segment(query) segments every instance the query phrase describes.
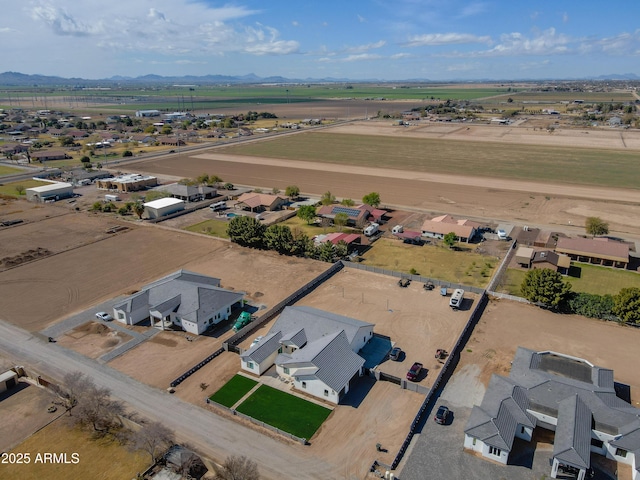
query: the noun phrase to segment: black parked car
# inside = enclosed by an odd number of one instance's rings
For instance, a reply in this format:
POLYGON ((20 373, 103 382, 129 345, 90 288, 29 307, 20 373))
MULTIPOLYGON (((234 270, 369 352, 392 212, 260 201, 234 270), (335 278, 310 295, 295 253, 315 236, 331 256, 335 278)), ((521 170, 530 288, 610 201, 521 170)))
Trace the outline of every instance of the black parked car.
POLYGON ((446 424, 447 421, 450 414, 450 410, 446 406, 442 405, 438 409, 434 418, 434 421, 439 424, 446 424))
POLYGON ((402 351, 400 347, 394 347, 389 354, 389 358, 394 361, 398 361, 400 358, 402 354, 402 351))

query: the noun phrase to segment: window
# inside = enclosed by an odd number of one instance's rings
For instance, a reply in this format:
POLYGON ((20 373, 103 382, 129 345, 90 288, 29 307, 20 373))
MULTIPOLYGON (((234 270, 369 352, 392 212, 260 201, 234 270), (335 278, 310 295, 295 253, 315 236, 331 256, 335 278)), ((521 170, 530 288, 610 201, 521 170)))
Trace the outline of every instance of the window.
POLYGON ((124 313, 120 312, 118 312, 118 319, 122 319, 121 320, 125 319, 125 317, 124 313))
POLYGON ((324 391, 324 396, 327 397, 329 396, 329 392, 326 388, 324 391))
POLYGON ((497 456, 500 456, 501 454, 501 450, 495 447, 491 446, 489 448, 489 454, 497 456))
POLYGON ((289 368, 285 367, 283 369, 285 374, 289 374, 290 372, 289 368))
POLYGON ((624 458, 626 458, 628 452, 625 450, 621 448, 617 448, 615 454, 617 456, 624 458))
POLYGON ((302 383, 302 388, 306 389, 306 383, 304 380, 302 383))
POLYGON ((591 445, 598 448, 602 448, 603 446, 603 441, 601 440, 592 438, 591 441, 591 445))
POLYGON ((526 430, 524 426, 521 426, 521 434, 525 434, 526 430))
POLYGON ((252 369, 254 368, 254 363, 252 362, 247 362, 247 368, 252 369))
POLYGON ((473 439, 472 445, 475 446, 476 444, 476 440, 478 439, 474 438, 473 439))

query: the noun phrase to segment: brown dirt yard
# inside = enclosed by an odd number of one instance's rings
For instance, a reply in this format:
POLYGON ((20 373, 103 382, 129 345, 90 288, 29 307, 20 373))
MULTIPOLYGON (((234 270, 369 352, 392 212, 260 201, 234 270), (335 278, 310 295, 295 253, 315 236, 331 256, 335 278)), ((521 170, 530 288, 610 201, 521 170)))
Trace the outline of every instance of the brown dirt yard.
POLYGON ((0 395, 0 416, 3 420, 0 424, 0 452, 6 452, 54 419, 64 414, 64 410, 59 409, 53 413, 47 412, 47 408, 52 405, 51 401, 52 397, 46 390, 25 381, 19 381, 17 387, 0 395))
POLYGON ((119 331, 113 330, 103 323, 90 321, 71 330, 56 339, 57 343, 62 346, 76 351, 90 358, 98 358, 131 339, 131 336, 119 331))
POLYGON ((595 365, 614 370, 615 380, 630 385, 632 402, 636 407, 640 406, 640 377, 637 372, 640 364, 634 354, 640 341, 640 329, 621 326, 613 322, 608 322, 572 315, 555 314, 530 305, 507 301, 491 300, 462 353, 458 371, 468 365, 478 366, 480 370, 480 380, 486 387, 492 373, 508 375, 510 364, 518 346, 524 347, 539 351, 549 350, 574 356, 585 359, 595 365))

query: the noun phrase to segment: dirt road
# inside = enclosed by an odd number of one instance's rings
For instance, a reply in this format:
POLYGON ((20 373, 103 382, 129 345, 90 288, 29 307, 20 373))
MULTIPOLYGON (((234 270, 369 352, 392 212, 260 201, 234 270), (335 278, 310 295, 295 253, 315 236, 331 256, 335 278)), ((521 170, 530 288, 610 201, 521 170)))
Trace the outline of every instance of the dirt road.
POLYGON ((281 478, 314 479, 339 478, 340 466, 331 465, 311 456, 304 446, 279 442, 236 423, 201 409, 165 392, 140 383, 114 369, 97 363, 77 353, 43 341, 23 330, 0 320, 0 349, 7 355, 43 374, 58 380, 67 372, 78 371, 87 375, 98 385, 110 389, 113 396, 123 401, 144 416, 162 422, 176 432, 178 439, 191 444, 221 462, 230 454, 245 455, 258 463, 262 478, 271 479, 281 478))

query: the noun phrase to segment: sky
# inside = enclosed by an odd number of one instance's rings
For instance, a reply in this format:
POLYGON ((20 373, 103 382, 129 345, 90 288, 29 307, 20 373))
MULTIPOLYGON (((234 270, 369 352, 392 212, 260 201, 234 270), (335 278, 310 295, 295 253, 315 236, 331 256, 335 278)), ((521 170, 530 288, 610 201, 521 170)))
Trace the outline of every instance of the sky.
POLYGON ((468 80, 568 79, 632 73, 640 76, 640 0, 540 0, 536 1, 506 0, 240 0, 231 3, 209 0, 0 0, 0 71, 93 79, 152 74, 167 76, 198 75, 236 75, 280 76, 297 79, 403 80, 418 79, 437 81, 468 80))

